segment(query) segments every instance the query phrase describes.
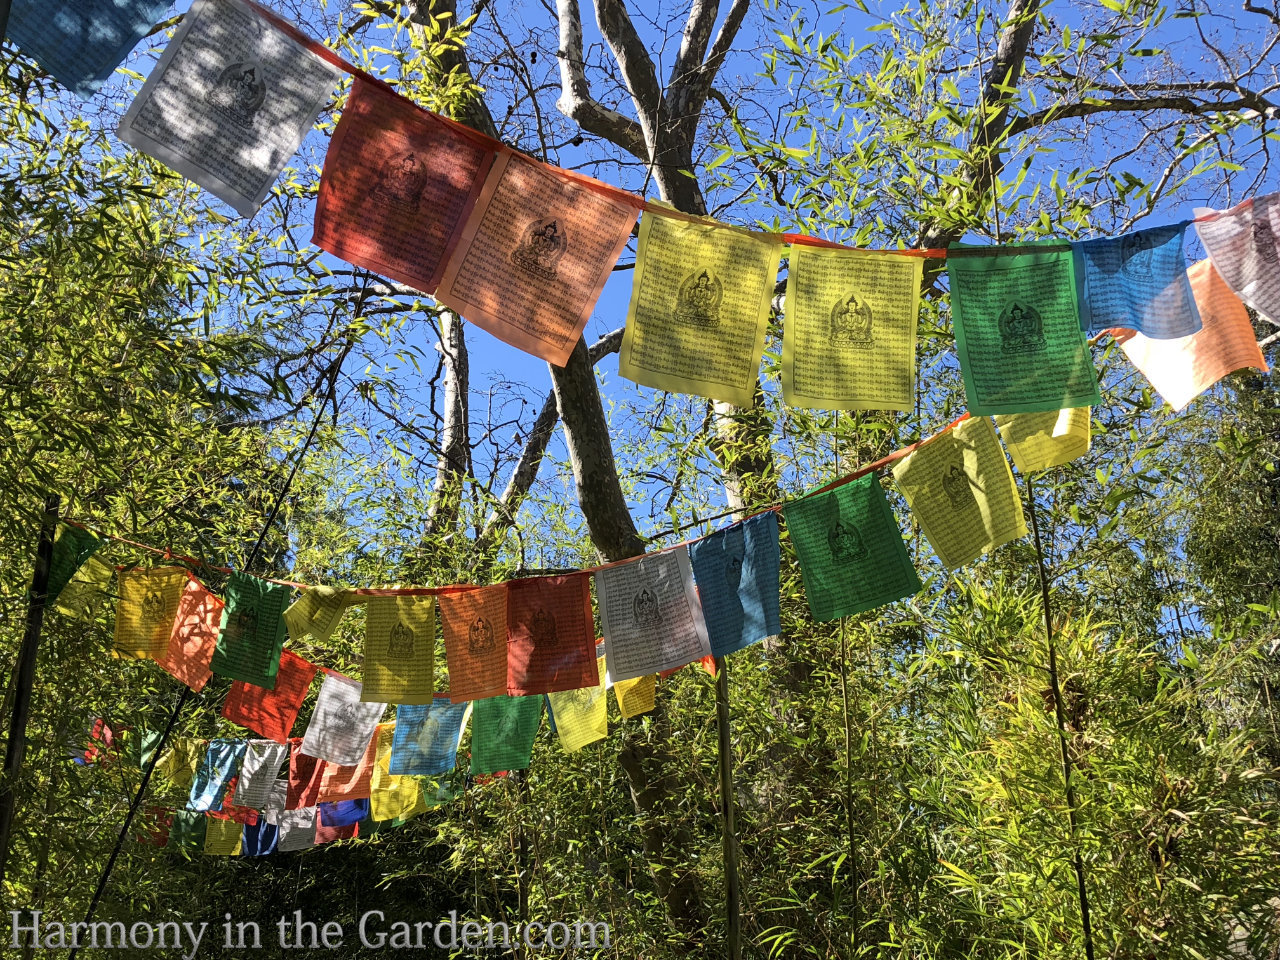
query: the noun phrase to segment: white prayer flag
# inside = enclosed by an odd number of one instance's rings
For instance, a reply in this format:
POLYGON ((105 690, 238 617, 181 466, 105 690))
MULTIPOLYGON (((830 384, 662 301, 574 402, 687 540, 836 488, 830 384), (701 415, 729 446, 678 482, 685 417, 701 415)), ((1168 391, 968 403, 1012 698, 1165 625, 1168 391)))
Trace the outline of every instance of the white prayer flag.
POLYGON ((288 758, 288 744, 256 739, 249 741, 238 777, 234 800, 235 805, 263 810, 269 802, 272 789, 277 782, 281 767, 288 758))
POLYGON ((362 683, 329 671, 321 688, 315 709, 303 738, 300 749, 301 753, 344 766, 355 766, 360 762, 386 709, 386 703, 361 701, 362 683))
POLYGON ((1217 271, 1242 301, 1275 323, 1280 324, 1280 192, 1249 199, 1225 211, 1195 208, 1197 232, 1217 271))
POLYGON ((307 849, 315 845, 317 818, 317 807, 315 806, 283 811, 278 818, 278 851, 285 852, 307 849))

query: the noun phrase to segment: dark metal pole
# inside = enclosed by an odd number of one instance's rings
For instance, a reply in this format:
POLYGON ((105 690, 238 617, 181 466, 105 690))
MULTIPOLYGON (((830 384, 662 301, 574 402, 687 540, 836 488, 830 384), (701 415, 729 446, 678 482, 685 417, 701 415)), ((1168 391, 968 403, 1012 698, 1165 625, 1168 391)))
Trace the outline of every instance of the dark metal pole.
POLYGON ((11 0, 0 0, 0 39, 3 39, 7 33, 7 26, 10 14, 11 4, 11 0))
MULTIPOLYGON (((17 781, 25 758, 27 729, 36 670, 38 649, 46 603, 60 500, 56 495, 46 499, 28 603, 27 620, 14 683, 14 701, 0 787, 0 886, 4 881, 11 841, 13 820, 17 801, 17 781)), ((0 0, 0 12, 7 20, 8 0, 0 0)))
POLYGON ((1054 702, 1064 778, 1068 818, 1073 848, 1073 863, 1076 877, 1084 940, 1086 960, 1094 960, 1094 949, 1088 897, 1083 863, 1077 839, 1076 804, 1073 782, 1073 767, 1070 757, 1057 665, 1056 646, 1053 633, 1048 573, 1038 528, 1036 504, 1032 479, 1028 474, 1025 479, 1029 510, 1031 517, 1034 545, 1037 553, 1042 601, 1048 649, 1048 668, 1054 702))
POLYGON ((739 878, 735 820, 735 807, 732 764, 732 750, 729 721, 729 692, 726 657, 717 657, 715 661, 717 670, 716 693, 720 787, 722 810, 723 855, 726 880, 726 913, 728 944, 728 960, 741 960, 742 955, 739 878))

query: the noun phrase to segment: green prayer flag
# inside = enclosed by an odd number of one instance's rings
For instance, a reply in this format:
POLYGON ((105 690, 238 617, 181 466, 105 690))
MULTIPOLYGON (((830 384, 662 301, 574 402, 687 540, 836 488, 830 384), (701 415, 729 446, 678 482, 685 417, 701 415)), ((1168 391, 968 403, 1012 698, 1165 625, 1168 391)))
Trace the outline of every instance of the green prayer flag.
POLYGON ((922 588, 908 554, 897 523, 877 477, 872 473, 829 491, 814 494, 784 506, 783 513, 791 539, 798 554, 805 591, 813 618, 820 622, 865 612, 916 593, 922 588))
POLYGON ((282 615, 289 604, 291 588, 237 572, 232 574, 228 582, 219 634, 210 666, 212 673, 273 690, 286 635, 286 626, 282 615))
POLYGON ((170 828, 168 847, 181 850, 188 855, 203 853, 206 833, 206 813, 199 811, 175 810, 170 828))
POLYGON ((95 621, 111 592, 111 588, 116 576, 115 568, 96 556, 90 556, 74 574, 53 603, 54 609, 62 615, 85 621, 95 621))
POLYGON ((1055 240, 995 247, 954 244, 948 248, 948 271, 954 332, 969 410, 973 416, 1057 410, 1100 403, 1100 394, 1087 340, 1081 328, 1071 245, 1055 240))
POLYGON ((84 529, 63 523, 56 534, 47 589, 47 598, 50 603, 55 602, 74 575, 89 558, 95 552, 102 546, 104 542, 84 529))
POLYGON ((544 696, 539 694, 519 697, 501 696, 474 701, 471 725, 471 753, 470 774, 477 775, 525 769, 530 765, 533 744, 540 722, 544 696))

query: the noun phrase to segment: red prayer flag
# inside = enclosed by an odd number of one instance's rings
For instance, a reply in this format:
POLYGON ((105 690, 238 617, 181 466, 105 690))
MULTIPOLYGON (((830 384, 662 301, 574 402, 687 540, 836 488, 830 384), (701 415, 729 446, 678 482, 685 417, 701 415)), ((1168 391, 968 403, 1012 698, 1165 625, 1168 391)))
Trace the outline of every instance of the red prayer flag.
POLYGON ((346 260, 429 293, 435 291, 446 262, 458 241, 468 215, 475 204, 495 155, 484 140, 419 108, 406 99, 357 75, 346 107, 328 148, 315 213, 313 243, 346 260))
POLYGON ((140 844, 158 847, 165 847, 168 843, 173 816, 173 811, 159 806, 149 806, 143 809, 143 813, 136 823, 134 838, 140 844))
POLYGON ((281 743, 287 742, 299 711, 317 671, 317 667, 287 649, 282 651, 274 689, 268 689, 241 681, 234 682, 223 706, 222 714, 224 718, 254 731, 263 737, 281 743))
POLYGON ((325 825, 317 815, 315 833, 315 844, 320 845, 338 840, 351 839, 358 836, 359 823, 354 823, 344 826, 333 827, 325 825))
POLYGON ((183 589, 165 658, 159 660, 159 666, 195 692, 201 691, 212 676, 210 666, 219 632, 224 602, 193 577, 183 589))
POLYGON ((589 573, 579 573, 563 576, 512 580, 508 585, 507 609, 508 669, 507 691, 510 696, 521 696, 598 686, 599 678, 595 654, 595 633, 590 601, 589 573))
POLYGON ((228 780, 224 794, 224 799, 221 809, 216 811, 208 811, 208 816, 217 819, 232 820, 244 825, 255 826, 259 821, 259 812, 253 808, 234 805, 231 800, 235 793, 238 776, 233 776, 228 780))
POLYGON ((311 755, 301 753, 301 738, 289 739, 290 751, 289 778, 286 799, 286 809, 292 810, 316 806, 319 801, 320 790, 328 763, 311 755))

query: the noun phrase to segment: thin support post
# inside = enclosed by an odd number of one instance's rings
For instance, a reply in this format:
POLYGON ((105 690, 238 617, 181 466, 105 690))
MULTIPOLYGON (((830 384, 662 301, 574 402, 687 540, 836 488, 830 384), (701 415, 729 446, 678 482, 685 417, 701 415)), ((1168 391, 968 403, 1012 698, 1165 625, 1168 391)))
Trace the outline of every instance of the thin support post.
MULTIPOLYGON (((36 670, 38 649, 46 604, 60 500, 57 495, 46 498, 37 548, 32 583, 28 597, 27 619, 14 682, 14 699, 0 787, 0 887, 4 882, 11 842, 13 823, 17 800, 17 786, 26 751, 26 737, 36 670)), ((8 13, 6 0, 0 0, 0 9, 6 19, 8 13)))
POLYGON ((715 662, 717 674, 716 685, 716 699, 718 747, 724 866, 726 878, 726 914, 728 947, 727 960, 741 960, 742 950, 738 856, 736 833, 731 741, 729 718, 729 693, 727 663, 725 657, 716 657, 715 662))
POLYGON ((1063 770, 1068 819, 1073 850, 1073 864, 1076 877, 1086 960, 1094 960, 1094 948, 1088 896, 1083 861, 1078 842, 1075 795, 1073 781, 1073 766, 1070 756, 1057 663, 1056 648, 1053 630, 1048 572, 1038 527, 1035 495, 1032 479, 1028 474, 1025 480, 1034 544, 1038 561, 1039 578, 1048 650, 1048 669, 1053 697, 1063 770))
POLYGON ((6 36, 11 7, 11 0, 0 0, 0 40, 6 36))

